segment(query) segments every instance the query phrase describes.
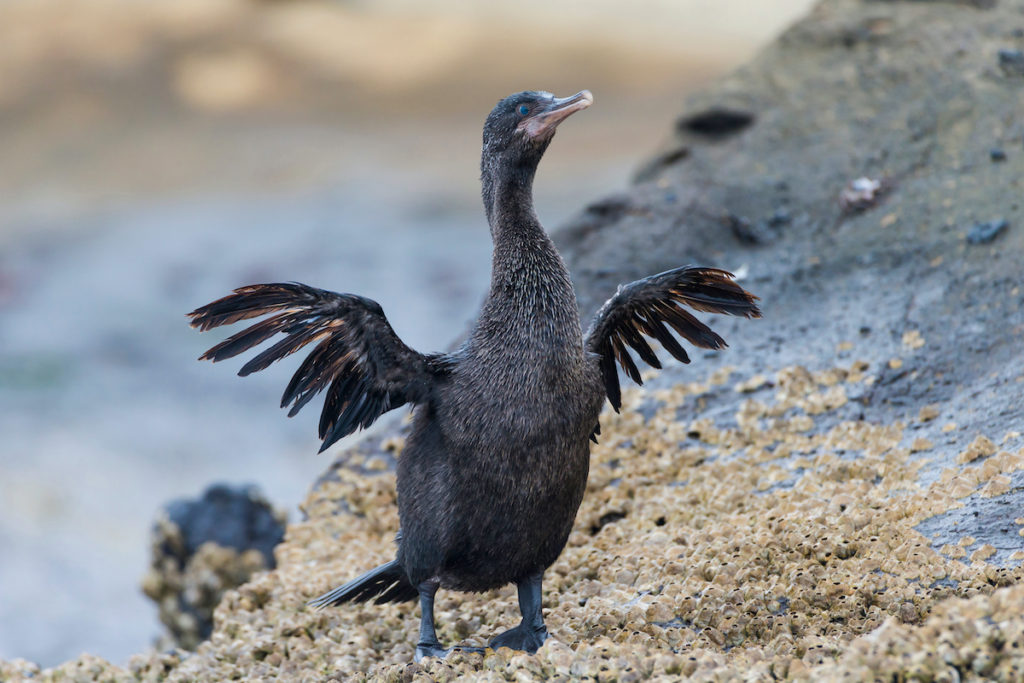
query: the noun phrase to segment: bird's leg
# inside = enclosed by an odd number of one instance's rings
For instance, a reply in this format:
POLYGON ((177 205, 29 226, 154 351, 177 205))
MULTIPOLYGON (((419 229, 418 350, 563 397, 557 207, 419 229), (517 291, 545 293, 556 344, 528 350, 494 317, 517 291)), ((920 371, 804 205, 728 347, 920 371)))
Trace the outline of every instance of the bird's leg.
POLYGON ((434 601, 439 585, 436 581, 427 581, 420 584, 418 588, 420 594, 421 616, 420 634, 414 657, 415 662, 419 662, 426 657, 433 657, 444 658, 454 650, 465 652, 483 653, 485 649, 477 647, 457 646, 453 648, 443 648, 436 635, 434 620, 434 601))
POLYGON ((414 658, 417 663, 426 657, 435 657, 444 658, 449 651, 441 646, 436 635, 434 621, 434 601, 438 586, 437 581, 425 581, 418 586, 420 596, 421 620, 419 639, 416 649, 414 658))
POLYGON ((490 648, 496 649, 503 647, 534 653, 539 649, 548 636, 542 613, 542 571, 527 577, 517 583, 519 604, 522 616, 522 621, 518 626, 495 637, 490 644, 490 648))

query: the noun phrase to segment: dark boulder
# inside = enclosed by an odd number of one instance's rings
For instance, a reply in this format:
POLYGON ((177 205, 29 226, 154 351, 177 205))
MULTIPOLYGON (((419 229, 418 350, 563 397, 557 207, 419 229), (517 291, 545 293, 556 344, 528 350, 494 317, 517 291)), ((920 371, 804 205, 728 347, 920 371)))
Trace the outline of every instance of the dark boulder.
POLYGON ((199 499, 179 499, 165 505, 153 527, 150 568, 143 580, 143 591, 158 604, 161 622, 165 625, 174 644, 185 649, 195 649, 212 631, 214 610, 225 592, 246 582, 255 572, 275 568, 274 548, 284 537, 285 514, 273 508, 254 485, 234 487, 223 484, 211 485, 199 499))

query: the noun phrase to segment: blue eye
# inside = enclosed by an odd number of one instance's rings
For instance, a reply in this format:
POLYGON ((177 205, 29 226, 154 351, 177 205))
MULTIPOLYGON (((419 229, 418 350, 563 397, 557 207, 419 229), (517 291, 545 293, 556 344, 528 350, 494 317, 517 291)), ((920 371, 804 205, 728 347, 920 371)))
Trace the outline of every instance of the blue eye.
POLYGON ((518 109, 519 114, 522 115, 526 115, 529 111, 529 107, 526 105, 520 105, 518 109))

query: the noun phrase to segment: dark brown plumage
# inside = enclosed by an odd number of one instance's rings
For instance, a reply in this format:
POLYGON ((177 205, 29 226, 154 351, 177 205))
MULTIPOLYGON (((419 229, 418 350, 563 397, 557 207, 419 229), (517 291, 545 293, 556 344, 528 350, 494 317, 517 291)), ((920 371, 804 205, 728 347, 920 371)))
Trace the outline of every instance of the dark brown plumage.
POLYGON ((395 559, 312 601, 318 607, 353 601, 405 601, 419 596, 423 614, 416 658, 447 653, 434 633, 433 600, 438 587, 479 592, 513 582, 518 585, 522 624, 496 637, 490 645, 535 651, 547 636, 541 612, 541 576, 563 550, 585 489, 589 460, 589 440, 599 433, 598 415, 606 397, 617 411, 622 401, 616 363, 638 384, 642 378, 629 350, 657 369, 661 364, 645 337, 659 341, 677 360, 690 362, 673 332, 699 347, 721 349, 725 341, 683 308, 758 318, 756 298, 734 283, 729 272, 708 268, 678 268, 623 286, 597 313, 585 337, 581 331, 575 294, 564 263, 533 211, 532 186, 535 169, 561 120, 592 103, 589 91, 562 100, 542 92, 520 92, 499 102, 485 123, 481 167, 484 204, 494 243, 490 291, 468 340, 453 354, 419 354, 398 339, 377 303, 351 294, 338 294, 293 283, 248 286, 191 313, 192 325, 202 330, 266 315, 270 316, 212 348, 201 358, 216 361, 235 356, 282 333, 284 338, 246 363, 239 374, 246 375, 315 343, 284 392, 282 406, 291 405, 291 416, 322 390, 327 392, 318 431, 325 447, 406 402, 416 406, 411 432, 398 464, 397 480, 400 523, 395 559))
POLYGON ((723 270, 708 268, 680 267, 619 287, 616 294, 601 307, 586 335, 588 349, 600 356, 603 377, 609 401, 617 412, 621 406, 621 395, 615 363, 619 364, 636 383, 642 384, 640 373, 626 349, 627 344, 650 366, 660 369, 661 363, 642 335, 654 338, 680 362, 689 363, 689 356, 664 325, 668 325, 678 334, 700 348, 721 349, 727 345, 722 338, 684 309, 684 305, 699 311, 756 317, 760 314, 752 302, 756 299, 734 282, 731 274, 723 270))
POLYGON ((319 437, 323 440, 321 452, 341 438, 372 423, 385 412, 408 402, 417 403, 427 396, 434 373, 444 362, 441 356, 424 356, 407 347, 396 335, 376 302, 356 295, 335 293, 296 283, 277 283, 241 287, 232 294, 192 311, 192 326, 204 331, 219 326, 266 315, 272 316, 232 336, 204 353, 199 359, 217 361, 233 357, 283 332, 285 337, 246 363, 237 374, 247 376, 315 342, 316 346, 300 366, 286 388, 281 400, 282 407, 292 404, 289 415, 293 416, 316 395, 327 388, 327 394, 319 426, 319 437))

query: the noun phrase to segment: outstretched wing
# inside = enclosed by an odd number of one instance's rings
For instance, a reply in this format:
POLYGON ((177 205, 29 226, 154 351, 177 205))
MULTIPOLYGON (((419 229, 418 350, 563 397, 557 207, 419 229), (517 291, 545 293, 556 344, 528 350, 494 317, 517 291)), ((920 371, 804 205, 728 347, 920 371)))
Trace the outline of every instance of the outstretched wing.
POLYGON ((638 384, 642 384, 640 373, 626 346, 631 348, 648 364, 656 368, 662 367, 657 357, 643 336, 655 339, 678 360, 688 364, 689 356, 666 326, 698 347, 717 349, 727 346, 723 339, 682 307, 687 306, 698 311, 727 314, 755 318, 761 315, 756 303, 757 298, 735 283, 731 273, 713 268, 681 267, 642 279, 620 287, 614 296, 605 303, 597 313, 586 336, 587 350, 598 355, 608 398, 616 412, 621 408, 621 393, 615 362, 638 384))
POLYGON ((269 317, 235 334, 203 354, 199 360, 218 361, 236 356, 280 334, 285 336, 246 363, 237 374, 244 376, 256 372, 312 343, 316 344, 295 373, 282 396, 281 407, 291 405, 289 417, 293 416, 315 396, 326 389, 327 393, 319 424, 319 435, 322 440, 321 452, 341 438, 372 423, 382 414, 405 403, 425 400, 438 365, 437 357, 423 355, 409 348, 395 334, 378 303, 366 298, 350 294, 340 294, 295 283, 277 283, 245 286, 231 294, 189 313, 192 326, 202 331, 265 315, 269 317))

